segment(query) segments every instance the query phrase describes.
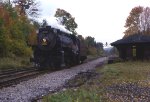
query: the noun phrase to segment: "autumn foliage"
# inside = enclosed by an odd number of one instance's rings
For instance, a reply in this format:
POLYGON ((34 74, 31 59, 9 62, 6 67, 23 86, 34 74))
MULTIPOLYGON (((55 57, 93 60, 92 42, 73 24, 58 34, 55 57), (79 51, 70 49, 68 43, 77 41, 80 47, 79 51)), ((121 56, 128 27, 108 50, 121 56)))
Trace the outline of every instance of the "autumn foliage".
POLYGON ((0 18, 0 55, 1 57, 12 56, 28 56, 30 55, 32 50, 27 45, 27 41, 28 35, 35 32, 35 30, 32 24, 30 24, 30 22, 26 16, 24 16, 18 15, 18 13, 12 6, 7 4, 2 4, 1 2, 0 7, 0 13, 1 11, 0 18))
POLYGON ((90 55, 99 56, 103 54, 103 44, 99 42, 96 42, 94 37, 88 36, 84 38, 84 37, 81 36, 83 35, 78 35, 79 40, 80 39, 82 49, 80 50, 83 50, 87 52, 87 55, 90 55), (82 44, 84 44, 84 48, 82 45, 82 44))
POLYGON ((128 17, 127 17, 125 25, 126 29, 124 33, 125 33, 124 37, 127 37, 134 34, 139 34, 137 33, 141 34, 150 35, 150 9, 149 7, 145 7, 145 8, 141 6, 136 6, 138 7, 134 7, 131 11, 128 17))

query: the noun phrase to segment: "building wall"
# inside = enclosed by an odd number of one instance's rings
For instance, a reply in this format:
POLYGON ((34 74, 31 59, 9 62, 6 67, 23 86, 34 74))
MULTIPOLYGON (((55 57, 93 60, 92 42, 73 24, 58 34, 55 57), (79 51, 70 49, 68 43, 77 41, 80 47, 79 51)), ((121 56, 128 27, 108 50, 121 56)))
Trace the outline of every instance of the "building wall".
POLYGON ((146 59, 150 59, 150 45, 127 45, 129 46, 126 45, 124 46, 117 46, 117 48, 119 52, 119 57, 125 60, 134 59, 142 59, 140 60, 146 59))
POLYGON ((146 46, 144 49, 144 58, 146 59, 150 59, 150 46, 146 46))

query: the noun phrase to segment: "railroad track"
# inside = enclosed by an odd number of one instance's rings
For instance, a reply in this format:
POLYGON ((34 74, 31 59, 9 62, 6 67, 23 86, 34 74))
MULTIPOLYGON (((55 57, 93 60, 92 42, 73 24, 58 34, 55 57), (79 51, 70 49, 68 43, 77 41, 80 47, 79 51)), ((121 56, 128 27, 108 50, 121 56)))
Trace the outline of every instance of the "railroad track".
POLYGON ((0 76, 3 75, 14 73, 20 72, 21 71, 34 70, 36 68, 32 67, 28 67, 30 68, 21 68, 19 69, 15 68, 17 69, 12 69, 0 70, 0 76))
POLYGON ((44 73, 46 73, 46 71, 38 71, 37 69, 33 68, 25 68, 27 69, 13 70, 8 70, 0 73, 0 89, 4 87, 7 87, 12 85, 17 84, 22 81, 24 81, 35 77, 44 73))
MULTIPOLYGON (((49 73, 53 72, 49 70, 39 71, 35 68, 33 67, 29 67, 31 68, 24 68, 16 70, 17 69, 11 69, 3 71, 0 71, 0 89, 4 87, 6 87, 20 83, 22 81, 29 80, 29 79, 37 77, 39 75, 41 75, 45 73, 49 73)), ((85 63, 89 62, 96 59, 98 58, 93 58, 95 59, 89 59, 83 63, 85 63)))

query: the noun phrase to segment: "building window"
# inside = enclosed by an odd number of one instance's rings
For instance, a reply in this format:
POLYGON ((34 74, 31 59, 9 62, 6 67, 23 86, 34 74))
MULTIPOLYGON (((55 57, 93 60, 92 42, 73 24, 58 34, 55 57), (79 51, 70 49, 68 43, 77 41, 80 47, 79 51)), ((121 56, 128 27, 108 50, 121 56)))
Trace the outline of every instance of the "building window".
POLYGON ((132 51, 133 57, 136 57, 136 46, 132 46, 132 51))

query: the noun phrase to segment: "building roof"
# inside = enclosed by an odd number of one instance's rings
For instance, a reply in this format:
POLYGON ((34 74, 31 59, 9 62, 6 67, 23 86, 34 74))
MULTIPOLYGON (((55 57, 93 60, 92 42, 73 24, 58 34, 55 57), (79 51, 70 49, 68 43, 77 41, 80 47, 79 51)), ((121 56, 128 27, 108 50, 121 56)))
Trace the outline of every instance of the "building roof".
POLYGON ((113 46, 121 45, 130 44, 144 43, 150 43, 150 36, 141 34, 136 34, 132 35, 128 37, 118 40, 110 44, 113 46))

